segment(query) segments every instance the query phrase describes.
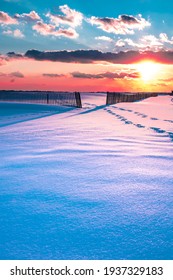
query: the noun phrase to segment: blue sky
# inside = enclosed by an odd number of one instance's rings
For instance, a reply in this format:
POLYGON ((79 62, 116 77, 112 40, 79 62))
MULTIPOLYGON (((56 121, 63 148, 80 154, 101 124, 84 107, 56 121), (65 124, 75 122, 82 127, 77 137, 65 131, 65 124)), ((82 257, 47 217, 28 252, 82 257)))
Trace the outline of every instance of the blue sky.
MULTIPOLYGON (((0 31, 1 40, 0 51, 2 54, 11 51, 20 52, 24 52, 29 49, 50 50, 59 50, 64 49, 68 50, 83 49, 98 49, 104 51, 119 51, 119 49, 116 45, 117 40, 122 40, 118 44, 124 46, 122 48, 133 49, 132 42, 129 46, 129 42, 124 42, 125 39, 132 40, 136 46, 140 46, 141 42, 140 41, 143 36, 155 36, 155 40, 160 40, 159 37, 164 32, 170 41, 173 35, 172 20, 173 3, 172 1, 132 0, 117 1, 113 0, 102 1, 94 0, 81 1, 79 0, 61 0, 57 1, 53 0, 46 1, 36 0, 38 1, 6 0, 1 0, 1 11, 7 13, 11 18, 16 14, 30 13, 31 11, 35 11, 46 24, 50 24, 50 19, 44 16, 49 12, 55 15, 64 15, 59 7, 66 5, 72 10, 82 13, 84 18, 81 24, 75 27, 78 36, 73 38, 63 36, 43 35, 33 29, 34 22, 25 22, 19 21, 19 25, 7 25, 1 22, 0 31), (97 25, 93 25, 85 20, 91 18, 92 16, 100 18, 113 18, 117 19, 120 15, 127 15, 137 17, 140 13, 143 19, 150 22, 150 26, 146 26, 140 30, 138 29, 134 30, 134 34, 116 34, 113 32, 106 32, 97 25), (112 42, 108 41, 105 37, 109 37, 112 42), (18 32, 14 33, 16 29, 18 32)), ((66 29, 71 26, 63 25, 61 27, 66 29)), ((150 40, 146 43, 150 45, 150 40)), ((154 37, 149 39, 154 39, 154 37)))
POLYGON ((98 16, 102 16, 106 13, 108 16, 112 16, 113 8, 117 14, 122 13, 131 13, 131 14, 135 13, 142 12, 146 14, 153 12, 154 13, 165 14, 169 14, 173 7, 173 1, 167 1, 159 0, 155 1, 151 0, 124 0, 120 1, 110 0, 104 1, 94 0, 90 1, 88 0, 84 1, 78 0, 65 0, 67 1, 59 0, 57 1, 53 0, 49 0, 41 1, 43 0, 32 1, 24 0, 26 1, 18 0, 1 0, 1 9, 6 9, 10 12, 15 13, 17 8, 18 12, 28 11, 31 9, 37 9, 40 13, 50 9, 56 10, 58 6, 66 4, 84 13, 89 14, 94 14, 98 16))

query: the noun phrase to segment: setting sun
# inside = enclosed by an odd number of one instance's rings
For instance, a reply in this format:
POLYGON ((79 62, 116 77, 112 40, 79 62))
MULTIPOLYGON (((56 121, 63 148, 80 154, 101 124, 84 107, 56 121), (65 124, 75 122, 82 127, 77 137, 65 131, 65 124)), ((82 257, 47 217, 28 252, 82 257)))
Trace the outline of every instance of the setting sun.
POLYGON ((141 76, 141 79, 147 82, 148 81, 149 81, 155 78, 157 75, 160 69, 160 65, 157 63, 155 63, 151 61, 144 61, 144 62, 137 64, 137 69, 139 72, 141 76))

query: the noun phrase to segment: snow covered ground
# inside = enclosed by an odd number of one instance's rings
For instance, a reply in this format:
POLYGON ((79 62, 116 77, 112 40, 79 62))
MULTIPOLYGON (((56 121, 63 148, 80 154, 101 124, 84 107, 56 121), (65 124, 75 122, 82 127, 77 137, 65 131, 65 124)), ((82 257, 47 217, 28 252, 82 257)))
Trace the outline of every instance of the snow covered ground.
POLYGON ((173 152, 173 101, 170 96, 160 96, 133 103, 122 103, 105 107, 105 95, 101 94, 97 96, 83 94, 82 98, 84 105, 84 109, 60 108, 51 106, 18 104, 0 104, 0 235, 0 259, 173 259, 173 152))

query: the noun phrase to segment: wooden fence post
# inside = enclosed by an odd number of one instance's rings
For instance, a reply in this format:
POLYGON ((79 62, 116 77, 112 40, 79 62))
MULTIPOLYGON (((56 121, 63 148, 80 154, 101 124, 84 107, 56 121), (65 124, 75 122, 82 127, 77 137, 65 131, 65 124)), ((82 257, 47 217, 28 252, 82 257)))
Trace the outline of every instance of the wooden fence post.
POLYGON ((49 104, 49 94, 46 95, 47 99, 47 104, 49 104))
POLYGON ((78 108, 82 108, 82 106, 81 97, 79 92, 75 92, 75 96, 76 102, 78 108))

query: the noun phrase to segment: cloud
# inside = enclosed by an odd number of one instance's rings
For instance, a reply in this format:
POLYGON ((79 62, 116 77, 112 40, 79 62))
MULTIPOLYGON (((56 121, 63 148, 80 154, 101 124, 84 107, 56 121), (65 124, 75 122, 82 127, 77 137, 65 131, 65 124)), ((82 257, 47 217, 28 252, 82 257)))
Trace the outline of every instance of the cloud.
POLYGON ((30 59, 24 56, 26 55, 22 54, 13 52, 9 52, 6 54, 0 54, 0 66, 6 65, 12 61, 16 62, 20 60, 28 60, 30 59))
POLYGON ((2 34, 7 35, 12 35, 13 34, 12 30, 4 30, 2 33, 2 34))
POLYGON ((13 52, 8 52, 7 54, 7 58, 6 56, 7 60, 9 58, 14 59, 12 58, 17 59, 22 59, 25 57, 21 54, 20 54, 13 52))
POLYGON ((10 61, 13 61, 21 59, 23 60, 24 58, 25 60, 28 58, 24 57, 25 56, 21 54, 17 54, 14 52, 10 52, 5 55, 0 55, 0 66, 5 65, 10 61))
POLYGON ((82 63, 88 63, 107 62, 117 64, 133 64, 143 60, 153 60, 153 61, 162 63, 167 64, 173 64, 173 51, 160 51, 156 52, 152 51, 146 51, 142 52, 136 51, 121 51, 117 53, 108 52, 106 53, 96 50, 86 50, 64 51, 48 51, 28 50, 25 55, 25 57, 30 58, 37 60, 57 61, 61 62, 82 63))
POLYGON ((161 33, 159 36, 161 42, 166 43, 173 44, 173 36, 170 41, 166 33, 161 33))
POLYGON ((115 46, 120 47, 124 47, 126 45, 124 40, 123 39, 119 39, 119 41, 118 39, 115 45, 115 46))
POLYGON ((127 51, 121 51, 116 53, 110 52, 105 53, 97 50, 85 50, 65 51, 67 50, 61 51, 47 51, 29 50, 24 54, 18 54, 14 52, 10 52, 5 55, 0 55, 0 62, 6 61, 22 59, 32 59, 40 61, 47 61, 71 63, 81 63, 85 64, 90 63, 97 63, 104 62, 114 64, 133 64, 138 63, 145 60, 150 60, 154 62, 164 64, 173 65, 173 51, 167 51, 163 50, 155 51, 137 51, 133 50, 127 51))
POLYGON ((95 50, 83 50, 69 51, 63 50, 65 51, 53 51, 47 52, 35 50, 28 50, 25 55, 26 57, 35 59, 36 60, 46 60, 55 61, 66 62, 85 63, 91 63, 94 61, 99 61, 103 59, 104 61, 104 55, 102 52, 95 50))
POLYGON ((123 41, 125 42, 130 46, 140 48, 144 48, 144 45, 139 43, 135 43, 132 39, 127 38, 123 41))
POLYGON ((31 13, 16 14, 15 15, 14 17, 17 19, 25 20, 26 21, 32 21, 30 22, 35 21, 41 20, 41 19, 37 12, 33 11, 29 12, 31 13))
POLYGON ((12 37, 20 38, 24 38, 25 37, 23 33, 18 29, 13 30, 15 31, 9 30, 1 32, 5 35, 14 36, 12 37))
POLYGON ((112 42, 113 41, 110 37, 104 36, 99 36, 94 38, 97 40, 105 41, 109 42, 112 42))
POLYGON ((48 73, 43 73, 42 76, 52 78, 56 78, 65 77, 65 75, 64 74, 60 74, 48 73))
POLYGON ((63 36, 69 38, 77 38, 79 36, 77 32, 73 29, 71 28, 67 28, 69 29, 60 29, 56 31, 56 35, 54 36, 63 36))
POLYGON ((12 17, 8 15, 9 14, 2 11, 0 11, 0 24, 5 25, 11 25, 18 24, 18 23, 17 19, 13 18, 12 17))
POLYGON ((139 73, 137 72, 130 72, 132 73, 126 72, 107 72, 96 74, 90 74, 78 72, 74 72, 70 74, 75 78, 90 79, 121 79, 135 79, 140 77, 139 73))
POLYGON ((166 33, 161 33, 159 36, 161 41, 164 42, 168 42, 168 37, 166 33))
POLYGON ((134 42, 133 40, 129 38, 123 39, 119 39, 116 43, 115 45, 118 47, 125 47, 129 46, 134 48, 133 49, 143 50, 148 50, 159 51, 159 49, 163 49, 164 44, 162 43, 165 42, 170 42, 166 36, 166 34, 160 34, 160 37, 158 38, 153 35, 146 35, 141 37, 138 42, 134 42))
POLYGON ((137 50, 141 49, 145 49, 149 46, 142 43, 137 43, 132 40, 132 39, 127 38, 125 39, 120 39, 116 42, 115 46, 118 47, 125 47, 129 46, 134 48, 132 49, 139 49, 137 50))
POLYGON ((14 29, 13 35, 14 33, 14 37, 21 38, 25 37, 23 33, 18 29, 16 29, 15 31, 14 29))
POLYGON ((107 17, 101 18, 93 16, 89 19, 87 20, 93 25, 97 25, 99 29, 101 29, 106 32, 110 33, 121 34, 123 35, 128 34, 134 34, 134 30, 136 29, 138 30, 142 30, 146 27, 150 26, 151 25, 149 21, 145 20, 141 15, 138 15, 137 17, 126 15, 121 15, 117 18, 111 18, 107 17))
POLYGON ((173 82, 173 77, 169 77, 171 78, 159 79, 158 78, 159 81, 171 83, 173 82))
POLYGON ((68 25, 72 27, 76 27, 81 25, 82 23, 83 18, 83 14, 73 9, 71 9, 67 6, 69 5, 63 5, 59 7, 60 11, 65 15, 54 15, 48 12, 46 16, 51 20, 51 23, 56 24, 54 25, 59 26, 59 24, 64 24, 68 25))
POLYGON ((54 35, 55 31, 55 26, 54 26, 50 24, 42 23, 44 22, 40 21, 36 23, 32 28, 34 30, 38 32, 36 33, 38 33, 45 36, 52 35, 54 35))
POLYGON ((20 72, 16 71, 18 72, 13 72, 10 74, 8 74, 12 77, 20 78, 24 78, 24 75, 20 72))
POLYGON ((32 28, 34 30, 38 33, 44 36, 53 36, 58 37, 62 36, 70 38, 76 38, 78 37, 78 33, 73 29, 72 28, 64 29, 60 29, 56 30, 56 27, 54 25, 50 24, 42 23, 44 22, 40 21, 36 23, 32 28))
POLYGON ((1 71, 0 76, 0 77, 4 77, 17 78, 24 78, 24 75, 20 72, 16 71, 18 72, 13 72, 9 74, 3 73, 1 71))
POLYGON ((160 40, 153 35, 145 35, 147 36, 143 36, 140 40, 145 46, 150 46, 151 48, 154 47, 162 47, 163 45, 162 41, 161 43, 160 40))

